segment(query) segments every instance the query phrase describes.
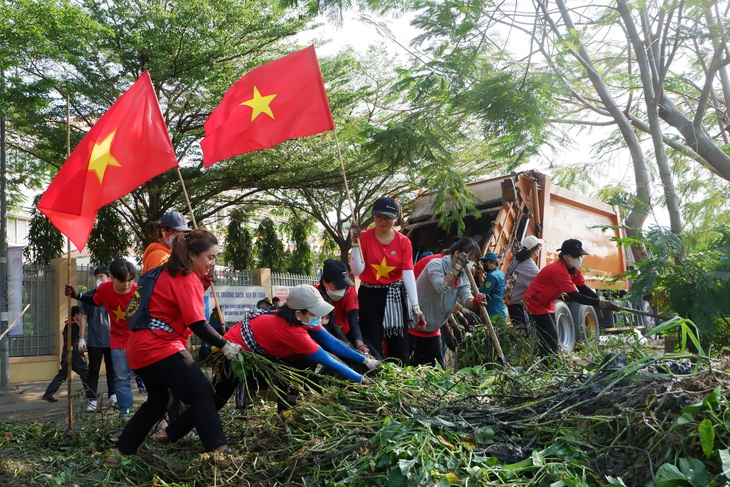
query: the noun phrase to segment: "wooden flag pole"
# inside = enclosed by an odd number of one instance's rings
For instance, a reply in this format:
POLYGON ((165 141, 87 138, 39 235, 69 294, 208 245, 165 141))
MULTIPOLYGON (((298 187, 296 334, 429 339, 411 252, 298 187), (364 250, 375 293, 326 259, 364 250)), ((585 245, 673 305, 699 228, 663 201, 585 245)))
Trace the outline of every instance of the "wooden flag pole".
MULTIPOLYGON (((67 354, 66 362, 67 368, 67 383, 68 399, 67 403, 68 413, 68 431, 73 428, 73 397, 72 374, 73 345, 72 336, 72 298, 68 295, 67 302, 68 316, 66 329, 67 331, 67 346, 66 350, 67 354)), ((66 160, 70 155, 70 101, 69 96, 66 92, 66 135, 67 149, 66 160)), ((66 282, 71 283, 71 243, 67 236, 67 277, 66 282)))
MULTIPOLYGON (((335 139, 339 162, 344 183, 346 192, 346 196, 348 200, 351 212, 353 219, 355 219, 355 215, 354 206, 351 197, 345 171, 343 159, 341 153, 340 146, 338 138, 336 129, 333 130, 335 139)), ((361 262, 364 264, 364 260, 362 252, 362 248, 359 253, 361 262)), ((359 237, 358 242, 359 244, 359 237)))
MULTIPOLYGON (((198 228, 192 208, 180 169, 178 164, 177 169, 178 176, 183 190, 183 192, 185 199, 192 221, 194 229, 198 228)), ((220 307, 216 292, 213 284, 211 281, 210 287, 212 295, 214 300, 216 311, 217 311, 220 323, 225 326, 225 321, 224 316, 220 307)))

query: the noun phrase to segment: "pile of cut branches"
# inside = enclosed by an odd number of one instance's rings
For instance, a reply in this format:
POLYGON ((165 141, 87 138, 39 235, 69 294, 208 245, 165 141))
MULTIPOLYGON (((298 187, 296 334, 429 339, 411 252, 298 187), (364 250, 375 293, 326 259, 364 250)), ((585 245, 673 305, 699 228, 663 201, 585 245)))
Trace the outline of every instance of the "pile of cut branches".
POLYGON ((580 360, 541 361, 526 368, 504 368, 487 363, 451 371, 427 367, 403 368, 386 363, 373 373, 374 384, 365 386, 326 377, 303 374, 245 353, 234 366, 239 375, 258 373, 281 392, 289 390, 281 384, 295 385, 301 392, 298 404, 281 414, 260 393, 243 413, 229 405, 220 412, 234 454, 223 456, 202 454, 199 440, 187 437, 174 445, 160 445, 147 440, 138 455, 126 458, 121 469, 106 469, 100 464, 112 448, 122 425, 113 421, 84 420, 75 431, 66 431, 54 424, 0 422, 0 482, 34 485, 327 485, 382 486, 441 485, 724 485, 730 480, 728 374, 714 366, 715 361, 682 354, 658 356, 631 344, 622 350, 580 360), (677 375, 672 364, 686 364, 689 374, 677 375))

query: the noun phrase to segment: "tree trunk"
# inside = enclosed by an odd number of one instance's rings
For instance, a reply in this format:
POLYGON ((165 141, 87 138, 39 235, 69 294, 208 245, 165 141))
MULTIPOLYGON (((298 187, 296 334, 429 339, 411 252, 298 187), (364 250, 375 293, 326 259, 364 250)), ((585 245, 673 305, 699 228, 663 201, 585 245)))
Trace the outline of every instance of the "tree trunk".
POLYGON ((626 1, 618 0, 617 4, 618 10, 624 22, 627 34, 636 54, 641 76, 645 101, 655 156, 664 191, 665 199, 670 219, 670 228, 673 233, 680 235, 682 231, 682 225, 681 214, 674 184, 664 148, 663 135, 656 100, 654 87, 658 85, 661 90, 661 80, 653 78, 652 73, 658 77, 659 69, 652 70, 650 64, 656 57, 652 55, 651 32, 644 32, 646 45, 641 39, 626 1))
MULTIPOLYGON (((585 46, 580 42, 578 53, 573 54, 586 70, 589 78, 603 104, 614 119, 626 143, 630 153, 634 172, 636 187, 636 202, 624 222, 627 227, 627 235, 631 237, 637 237, 647 218, 650 199, 650 181, 642 149, 629 120, 624 114, 606 86, 602 78, 595 68, 585 46)), ((566 26, 570 31, 578 32, 566 7, 564 0, 556 0, 556 4, 566 26)), ((632 246, 632 251, 635 261, 647 260, 648 254, 643 246, 632 246)), ((550 16, 546 6, 542 5, 545 15, 550 16)))

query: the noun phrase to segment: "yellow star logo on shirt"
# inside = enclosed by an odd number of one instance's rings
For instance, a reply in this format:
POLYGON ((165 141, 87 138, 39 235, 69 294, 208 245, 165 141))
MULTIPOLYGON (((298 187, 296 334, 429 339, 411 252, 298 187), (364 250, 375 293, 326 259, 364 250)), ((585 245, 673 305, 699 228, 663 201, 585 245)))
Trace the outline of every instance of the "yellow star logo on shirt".
POLYGON ((117 309, 116 309, 112 311, 118 321, 126 319, 125 318, 125 310, 120 307, 122 306, 118 305, 117 309))
POLYGON ((265 113, 273 119, 275 118, 269 105, 273 99, 277 96, 277 94, 262 96, 255 85, 253 88, 253 98, 243 102, 240 104, 251 107, 252 109, 251 121, 254 121, 261 113, 265 113))
POLYGON ((389 278, 390 271, 394 270, 397 267, 393 266, 388 266, 385 257, 383 257, 381 264, 370 264, 377 272, 376 279, 377 281, 381 277, 389 278))
POLYGON ((105 173, 106 168, 109 166, 121 167, 121 166, 111 153, 110 148, 112 142, 116 131, 114 131, 104 139, 100 144, 95 142, 88 164, 88 171, 95 171, 100 184, 102 183, 105 173))

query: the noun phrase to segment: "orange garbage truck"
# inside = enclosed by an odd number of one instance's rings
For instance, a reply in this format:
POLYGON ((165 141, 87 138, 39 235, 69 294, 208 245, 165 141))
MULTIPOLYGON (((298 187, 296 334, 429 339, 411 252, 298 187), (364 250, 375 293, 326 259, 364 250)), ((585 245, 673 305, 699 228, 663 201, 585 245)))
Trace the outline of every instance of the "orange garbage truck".
MULTIPOLYGON (((564 240, 574 238, 581 240, 589 255, 585 256, 582 266, 587 285, 606 298, 619 299, 625 296, 630 284, 627 280, 615 278, 626 272, 629 256, 613 239, 623 236, 620 226, 621 219, 618 208, 595 199, 552 184, 548 176, 536 171, 527 171, 468 184, 473 194, 472 199, 479 215, 469 214, 464 218, 465 230, 459 235, 475 239, 480 244, 483 253, 494 252, 500 257, 500 267, 504 272, 520 247, 524 236, 533 235, 545 241, 536 261, 539 268, 557 260, 559 248, 564 240)), ((601 332, 614 332, 635 327, 649 328, 652 324, 651 318, 598 310, 590 306, 559 301, 555 306, 561 349, 571 352, 577 340, 598 339, 601 332)), ((450 246, 453 237, 459 233, 455 224, 447 231, 438 226, 440 214, 434 214, 433 207, 438 194, 423 194, 416 199, 413 210, 403 226, 403 232, 411 238, 415 257, 426 251, 437 252, 450 246)), ((635 304, 621 302, 622 306, 650 312, 651 308, 647 301, 635 304)))

